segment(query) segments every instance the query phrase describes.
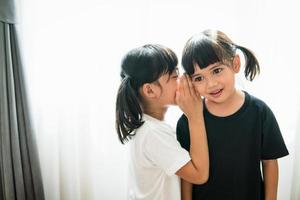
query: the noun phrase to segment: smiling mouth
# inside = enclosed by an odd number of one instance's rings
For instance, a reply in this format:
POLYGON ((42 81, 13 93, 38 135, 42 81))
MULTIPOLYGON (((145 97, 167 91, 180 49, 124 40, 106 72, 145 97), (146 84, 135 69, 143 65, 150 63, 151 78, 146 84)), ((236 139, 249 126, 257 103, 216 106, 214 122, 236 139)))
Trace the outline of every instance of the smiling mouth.
POLYGON ((216 97, 220 96, 223 90, 224 89, 220 89, 218 90, 217 90, 208 94, 212 95, 210 96, 216 97))

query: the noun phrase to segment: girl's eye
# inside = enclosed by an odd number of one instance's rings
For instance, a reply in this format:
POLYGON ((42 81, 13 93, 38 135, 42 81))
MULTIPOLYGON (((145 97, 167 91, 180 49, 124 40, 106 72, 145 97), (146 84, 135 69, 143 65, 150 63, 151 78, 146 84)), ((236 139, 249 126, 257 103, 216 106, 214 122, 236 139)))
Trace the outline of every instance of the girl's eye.
POLYGON ((215 74, 219 74, 223 69, 221 68, 217 68, 213 70, 214 75, 215 74))
POLYGON ((201 76, 197 76, 199 77, 195 77, 194 80, 195 82, 199 82, 203 80, 203 77, 201 76))

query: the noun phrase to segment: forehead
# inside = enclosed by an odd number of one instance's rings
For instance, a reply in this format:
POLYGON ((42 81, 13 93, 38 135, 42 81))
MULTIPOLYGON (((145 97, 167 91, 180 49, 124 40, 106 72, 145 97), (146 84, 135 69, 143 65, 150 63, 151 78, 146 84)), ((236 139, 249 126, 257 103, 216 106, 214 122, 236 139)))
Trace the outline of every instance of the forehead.
POLYGON ((204 73, 208 72, 221 65, 221 64, 220 62, 216 62, 216 63, 211 64, 206 67, 201 69, 202 66, 199 66, 196 62, 194 65, 194 74, 192 76, 200 73, 204 73))

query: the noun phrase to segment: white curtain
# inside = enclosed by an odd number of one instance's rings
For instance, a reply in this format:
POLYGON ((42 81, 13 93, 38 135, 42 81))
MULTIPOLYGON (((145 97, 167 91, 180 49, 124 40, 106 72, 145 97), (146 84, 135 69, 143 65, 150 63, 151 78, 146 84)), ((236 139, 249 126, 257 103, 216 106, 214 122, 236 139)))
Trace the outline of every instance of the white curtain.
MULTIPOLYGON (((241 74, 239 80, 240 87, 263 100, 272 108, 279 122, 290 155, 280 160, 279 200, 300 199, 300 157, 299 153, 300 131, 299 126, 300 118, 299 63, 298 59, 299 33, 296 20, 300 17, 296 0, 278 1, 265 0, 243 1, 234 0, 224 1, 191 1, 167 0, 163 1, 137 0, 124 1, 120 0, 88 0, 84 1, 64 0, 26 0, 23 4, 21 28, 23 33, 22 44, 26 51, 24 56, 29 93, 41 164, 46 200, 81 200, 126 199, 127 175, 127 147, 119 142, 114 127, 114 116, 116 92, 118 87, 121 58, 129 49, 147 43, 160 43, 173 49, 180 56, 184 44, 190 36, 207 28, 215 28, 224 31, 236 42, 251 49, 257 54, 262 68, 260 77, 252 83, 245 81, 241 74)), ((176 108, 171 108, 167 118, 174 126, 180 111, 176 108)))

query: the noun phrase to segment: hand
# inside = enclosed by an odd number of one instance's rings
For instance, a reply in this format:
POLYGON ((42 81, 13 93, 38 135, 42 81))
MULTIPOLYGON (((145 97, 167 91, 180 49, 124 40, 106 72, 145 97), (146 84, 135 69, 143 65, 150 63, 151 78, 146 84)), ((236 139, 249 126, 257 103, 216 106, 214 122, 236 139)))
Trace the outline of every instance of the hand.
POLYGON ((179 86, 177 91, 176 92, 176 102, 180 109, 184 112, 188 119, 191 119, 195 117, 197 118, 203 116, 203 107, 202 100, 200 95, 195 89, 190 78, 186 73, 179 78, 179 86))

